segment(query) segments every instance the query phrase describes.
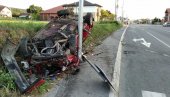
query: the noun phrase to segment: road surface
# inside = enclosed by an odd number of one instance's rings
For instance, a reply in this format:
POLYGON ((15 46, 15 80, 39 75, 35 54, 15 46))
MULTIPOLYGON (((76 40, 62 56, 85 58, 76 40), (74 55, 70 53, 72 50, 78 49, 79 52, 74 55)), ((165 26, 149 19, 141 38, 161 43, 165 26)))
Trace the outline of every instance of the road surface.
POLYGON ((124 42, 122 50, 122 60, 121 69, 120 80, 119 97, 170 97, 170 27, 163 27, 159 25, 130 25, 127 30, 123 41, 124 42))

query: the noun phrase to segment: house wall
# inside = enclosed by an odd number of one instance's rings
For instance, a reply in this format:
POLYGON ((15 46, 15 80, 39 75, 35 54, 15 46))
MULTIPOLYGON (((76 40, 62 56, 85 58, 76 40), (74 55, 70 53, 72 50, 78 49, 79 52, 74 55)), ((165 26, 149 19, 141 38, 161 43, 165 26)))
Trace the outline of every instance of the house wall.
POLYGON ((170 22, 170 13, 166 12, 165 11, 165 15, 164 22, 170 22))
MULTIPOLYGON (((91 13, 92 13, 95 21, 99 21, 100 20, 101 12, 101 7, 93 6, 84 6, 83 12, 85 12, 82 14, 86 15, 85 14, 90 12, 91 13)), ((79 8, 77 7, 71 7, 75 10, 73 10, 75 14, 79 14, 78 13, 79 8)), ((70 7, 67 7, 64 9, 68 8, 70 7)))
MULTIPOLYGON (((89 12, 94 13, 92 12, 96 13, 97 11, 97 7, 95 6, 85 6, 83 10, 85 13, 89 12)), ((77 7, 73 7, 74 9, 74 13, 77 13, 79 8, 77 7)))
POLYGON ((167 19, 168 22, 170 22, 170 14, 168 14, 167 19))
POLYGON ((49 21, 53 19, 54 18, 58 17, 59 16, 55 13, 41 13, 40 17, 41 15, 40 19, 41 17, 41 20, 45 21, 49 21))
POLYGON ((0 16, 7 17, 12 17, 12 13, 10 9, 6 7, 4 9, 0 11, 0 16))

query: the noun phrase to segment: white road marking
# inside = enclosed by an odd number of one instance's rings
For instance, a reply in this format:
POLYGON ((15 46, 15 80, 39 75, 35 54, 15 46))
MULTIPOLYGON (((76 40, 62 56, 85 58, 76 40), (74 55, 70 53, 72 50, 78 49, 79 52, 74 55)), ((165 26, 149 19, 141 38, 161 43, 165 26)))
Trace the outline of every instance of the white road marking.
POLYGON ((133 39, 134 42, 141 41, 143 41, 140 43, 147 47, 150 48, 151 44, 152 43, 146 42, 147 41, 143 38, 138 38, 140 39, 133 39))
POLYGON ((166 54, 162 54, 164 55, 163 56, 168 57, 170 56, 166 54))
POLYGON ((122 44, 124 37, 126 31, 129 26, 129 24, 125 29, 121 37, 119 44, 116 58, 114 68, 113 77, 111 78, 113 78, 111 83, 113 83, 111 84, 115 87, 116 91, 116 92, 112 89, 110 90, 109 97, 118 97, 119 95, 118 96, 119 90, 119 80, 120 74, 121 60, 122 45, 122 44))
POLYGON ((143 39, 145 38, 140 38, 138 39, 133 39, 134 42, 141 41, 145 40, 143 39))
POLYGON ((160 39, 155 36, 149 32, 145 32, 150 35, 163 44, 169 48, 170 48, 170 45, 169 45, 160 39))
POLYGON ((153 92, 147 91, 142 91, 142 96, 145 97, 166 97, 166 94, 162 93, 153 92))
POLYGON ((158 53, 156 51, 148 50, 146 48, 145 52, 146 51, 153 53, 158 53))

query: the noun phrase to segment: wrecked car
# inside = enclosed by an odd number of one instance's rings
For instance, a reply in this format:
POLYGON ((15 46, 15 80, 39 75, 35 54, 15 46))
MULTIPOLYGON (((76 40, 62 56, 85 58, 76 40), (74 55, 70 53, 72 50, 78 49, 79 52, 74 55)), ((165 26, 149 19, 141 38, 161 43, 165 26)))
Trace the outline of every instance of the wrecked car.
MULTIPOLYGON (((59 73, 68 69, 72 70, 76 72, 79 70, 79 65, 80 61, 78 57, 78 27, 77 20, 73 19, 63 18, 59 18, 61 19, 56 19, 48 23, 44 28, 37 32, 35 36, 32 38, 25 37, 20 40, 19 44, 14 43, 8 39, 7 39, 6 43, 3 48, 2 51, 1 55, 6 67, 10 73, 15 79, 15 82, 21 93, 31 92, 34 89, 44 83, 46 78, 50 77, 54 77, 59 73), (17 54, 21 57, 18 59, 16 59, 15 56, 17 54)), ((83 40, 84 42, 90 33, 90 31, 93 26, 93 18, 91 13, 87 13, 87 14, 84 18, 83 40)))

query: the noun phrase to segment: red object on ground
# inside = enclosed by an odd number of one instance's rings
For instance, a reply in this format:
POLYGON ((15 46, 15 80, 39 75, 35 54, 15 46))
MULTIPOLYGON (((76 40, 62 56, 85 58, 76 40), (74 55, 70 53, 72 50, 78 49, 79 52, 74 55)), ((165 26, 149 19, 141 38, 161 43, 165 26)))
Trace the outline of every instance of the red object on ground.
POLYGON ((33 83, 32 86, 31 86, 24 92, 30 93, 31 92, 38 87, 45 83, 45 80, 41 79, 39 80, 38 81, 38 82, 33 83))
POLYGON ((77 56, 73 55, 68 55, 67 58, 68 59, 71 64, 72 62, 72 65, 77 67, 78 65, 79 67, 79 58, 77 56))

